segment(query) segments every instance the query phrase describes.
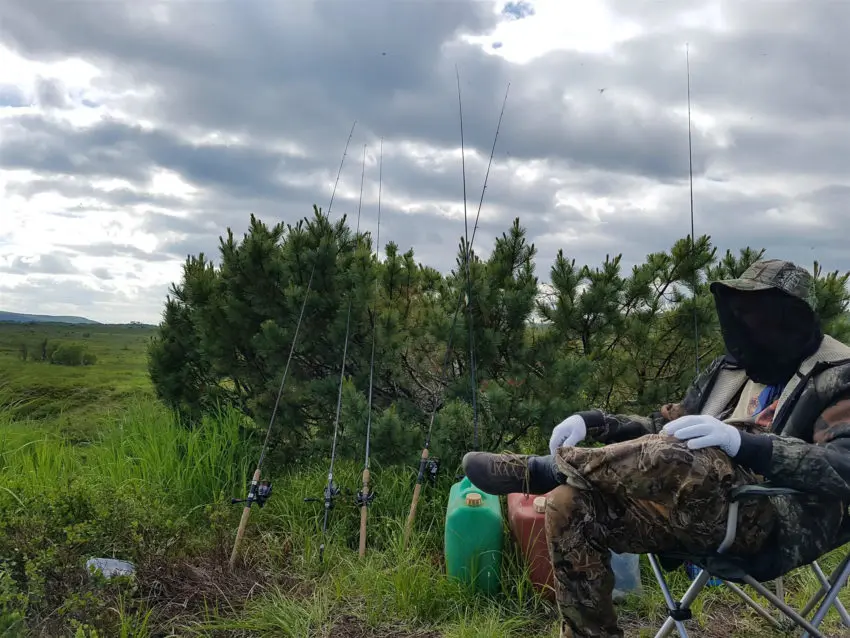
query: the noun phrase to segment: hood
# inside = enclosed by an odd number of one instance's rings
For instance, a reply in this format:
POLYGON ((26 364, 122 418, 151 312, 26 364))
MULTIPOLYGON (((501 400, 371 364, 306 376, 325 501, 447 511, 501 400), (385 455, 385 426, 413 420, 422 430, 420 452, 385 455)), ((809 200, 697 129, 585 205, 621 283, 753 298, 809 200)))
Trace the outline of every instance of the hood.
POLYGON ((790 262, 778 260, 757 261, 739 278, 711 283, 710 289, 714 296, 722 334, 729 357, 745 370, 750 379, 768 385, 784 385, 795 373, 804 359, 815 353, 823 338, 820 322, 815 311, 814 281, 808 272, 790 262))

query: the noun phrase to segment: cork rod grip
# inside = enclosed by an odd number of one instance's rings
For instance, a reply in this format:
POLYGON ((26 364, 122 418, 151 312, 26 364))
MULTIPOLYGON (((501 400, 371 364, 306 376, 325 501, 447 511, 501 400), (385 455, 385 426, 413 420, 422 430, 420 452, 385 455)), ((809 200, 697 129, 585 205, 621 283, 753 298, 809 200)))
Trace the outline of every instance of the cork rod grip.
POLYGON ((361 507, 360 533, 359 544, 359 555, 361 558, 365 556, 366 548, 366 535, 368 511, 367 499, 369 494, 369 488, 370 474, 368 469, 364 469, 363 474, 363 488, 362 492, 364 501, 361 507))
MULTIPOLYGON (((407 548, 414 520, 421 491, 422 484, 418 479, 414 489, 409 515, 406 523, 403 541, 403 548, 407 548)), ((423 464, 427 461, 429 452, 427 448, 424 448, 421 457, 420 463, 423 464)))
MULTIPOLYGON (((229 561, 229 565, 231 569, 234 567, 238 553, 239 546, 244 535, 250 515, 250 501, 243 509, 243 511, 231 555, 229 561)), ((259 467, 254 473, 252 480, 252 488, 259 482, 260 474, 259 467)))

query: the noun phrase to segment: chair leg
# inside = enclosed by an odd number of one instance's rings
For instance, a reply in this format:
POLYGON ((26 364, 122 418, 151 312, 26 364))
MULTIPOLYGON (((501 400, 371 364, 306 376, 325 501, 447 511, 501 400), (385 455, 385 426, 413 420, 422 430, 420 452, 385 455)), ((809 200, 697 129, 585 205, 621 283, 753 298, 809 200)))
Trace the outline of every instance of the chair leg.
POLYGON ((666 582, 657 559, 653 554, 647 555, 655 576, 660 586, 668 608, 668 617, 654 638, 666 638, 675 628, 681 638, 690 638, 683 621, 691 619, 690 606, 705 586, 710 578, 710 574, 702 569, 679 602, 675 601, 666 582))
POLYGON ((821 587, 817 593, 811 598, 805 607, 801 612, 801 615, 806 616, 812 611, 826 594, 831 587, 838 581, 838 577, 850 561, 850 551, 848 553, 827 581, 826 583, 822 583, 821 587))
MULTIPOLYGON (((807 605, 803 615, 807 616, 824 594, 832 588, 833 584, 823 571, 816 560, 810 566, 816 578, 820 581, 821 587, 818 592, 818 596, 814 598, 812 603, 807 605)), ((847 611, 841 603, 841 601, 836 598, 833 604, 845 627, 850 627, 850 616, 847 611)), ((840 575, 844 565, 840 564, 836 570, 835 573, 840 575)), ((841 587, 845 586, 842 583, 841 587)))
POLYGON ((803 628, 809 632, 811 638, 825 638, 817 628, 779 598, 765 586, 750 576, 745 576, 744 581, 769 601, 789 618, 795 622, 799 627, 803 628))
MULTIPOLYGON (((850 574, 850 553, 842 562, 840 569, 836 569, 837 577, 834 579, 831 587, 827 592, 817 612, 812 620, 812 624, 815 628, 819 626, 832 606, 838 602, 837 598, 850 574)), ((802 638, 810 638, 809 633, 805 633, 802 638)), ((810 632, 810 628, 805 628, 810 632)))
MULTIPOLYGON (((786 600, 786 593, 784 585, 784 580, 783 576, 781 576, 775 580, 775 592, 778 598, 780 598, 784 603, 786 600)), ((783 618, 781 612, 779 614, 779 620, 780 624, 783 624, 783 618)), ((805 617, 805 614, 800 614, 805 617)))

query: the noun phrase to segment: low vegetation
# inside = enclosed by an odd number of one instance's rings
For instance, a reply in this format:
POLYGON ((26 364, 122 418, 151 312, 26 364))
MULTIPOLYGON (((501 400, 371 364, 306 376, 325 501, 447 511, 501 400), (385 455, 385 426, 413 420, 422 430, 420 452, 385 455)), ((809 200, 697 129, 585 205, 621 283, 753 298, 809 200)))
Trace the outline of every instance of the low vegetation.
MULTIPOLYGON (((292 229, 254 224, 244 240, 223 239, 221 265, 213 266, 202 256, 189 259, 158 327, 0 323, 0 636, 215 636, 440 637, 557 636, 555 608, 533 591, 514 547, 508 542, 502 592, 488 598, 445 578, 442 562, 443 511, 461 452, 472 445, 467 312, 460 312, 447 382, 440 383, 440 365, 464 278, 456 273, 443 277, 390 245, 378 264, 367 236, 353 237, 345 224, 331 225, 316 217, 292 229), (286 357, 312 260, 318 260, 303 331, 264 473, 273 479, 274 493, 263 509, 254 509, 235 572, 226 567, 241 509, 230 497, 244 497, 286 357), (321 496, 325 486, 349 290, 355 290, 336 479, 342 490, 331 513, 324 562, 318 560, 323 505, 303 499, 321 496), (359 517, 353 497, 361 485, 372 322, 378 332, 372 475, 377 496, 370 510, 367 558, 357 557, 359 517), (436 485, 425 484, 411 547, 403 550, 401 540, 428 415, 436 400, 440 408, 432 447, 443 463, 436 485), (138 568, 134 576, 106 580, 86 575, 85 561, 93 556, 130 560, 138 568), (45 341, 60 350, 76 343, 96 358, 93 365, 50 365, 37 346, 45 341)), ((692 285, 698 276, 696 303, 702 361, 719 351, 720 345, 706 280, 742 271, 760 252, 747 249, 718 261, 706 237, 691 251, 685 239, 624 275, 617 257, 596 268, 580 267, 559 254, 550 276, 553 285, 541 295, 534 274, 534 252, 518 223, 499 239, 489 259, 473 261, 472 303, 481 448, 539 450, 552 425, 574 409, 591 405, 640 412, 680 394, 694 367, 692 285)), ((777 634, 724 590, 714 589, 697 605, 697 636, 773 636, 777 634)), ((652 635, 664 617, 664 603, 649 571, 644 568, 643 591, 622 603, 622 619, 631 636, 652 635)), ((831 333, 846 339, 846 275, 817 273, 821 308, 831 333)), ((802 570, 786 579, 787 598, 800 607, 818 585, 802 570)), ((674 588, 681 593, 689 581, 682 571, 670 575, 674 588)), ((827 627, 838 637, 838 622, 832 612, 827 627)))

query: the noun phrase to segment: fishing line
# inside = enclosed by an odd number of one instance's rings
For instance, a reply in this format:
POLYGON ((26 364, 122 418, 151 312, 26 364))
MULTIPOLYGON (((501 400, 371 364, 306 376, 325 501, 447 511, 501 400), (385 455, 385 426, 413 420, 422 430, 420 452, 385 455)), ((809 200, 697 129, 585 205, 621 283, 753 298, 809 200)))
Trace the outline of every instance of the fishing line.
POLYGON ((357 502, 361 509, 361 522, 359 544, 359 557, 365 556, 366 540, 367 510, 375 496, 374 492, 369 493, 370 469, 370 442, 372 414, 374 368, 377 336, 377 317, 380 287, 380 262, 379 258, 380 246, 381 203, 382 187, 382 147, 383 141, 381 137, 379 157, 379 181, 376 246, 376 270, 375 297, 372 314, 372 341, 369 376, 369 384, 367 414, 367 424, 365 444, 365 457, 362 478, 362 489, 357 496, 357 502))
MULTIPOLYGON (((406 547, 409 539, 426 470, 429 465, 429 450, 436 413, 439 407, 435 396, 424 445, 420 460, 418 473, 404 535, 403 546, 406 547)), ((499 117, 480 199, 473 230, 473 234, 468 247, 471 251, 477 229, 485 193, 503 116, 509 92, 510 83, 508 83, 499 117)), ((454 312, 441 371, 441 385, 445 385, 447 379, 449 358, 458 316, 464 297, 460 295, 454 312)), ((430 474, 435 478, 438 467, 435 463, 431 468, 430 474)))
MULTIPOLYGON (((260 482, 261 470, 267 451, 272 429, 290 367, 312 284, 318 261, 318 254, 312 266, 288 356, 258 461, 247 495, 246 499, 231 499, 231 503, 245 502, 245 504, 229 562, 231 569, 235 564, 239 546, 244 535, 250 515, 251 506, 256 501, 261 508, 271 493, 271 483, 267 481, 260 482)), ((356 124, 355 119, 345 145, 326 215, 329 218, 348 149, 356 124)))
MULTIPOLYGON (((339 492, 333 481, 333 473, 338 437, 339 423, 341 411, 343 389, 350 332, 351 314, 353 299, 352 295, 354 283, 348 293, 348 303, 344 344, 334 425, 331 455, 327 483, 324 495, 324 513, 322 529, 322 537, 319 549, 319 561, 323 560, 329 512, 333 507, 333 499, 339 492)), ((357 220, 355 234, 355 242, 359 245, 359 233, 362 205, 363 184, 365 175, 366 146, 364 145, 362 165, 360 196, 358 206, 357 220)), ((357 246, 355 244, 355 259, 357 246)))
POLYGON ((478 450, 478 429, 479 421, 478 416, 477 393, 474 336, 472 305, 471 268, 471 247, 469 241, 467 210, 467 194, 465 168, 465 152, 462 107, 459 72, 456 65, 456 75, 457 83, 461 146, 464 219, 464 258, 466 269, 467 288, 466 301, 469 329, 470 371, 471 394, 473 414, 473 450, 478 450))
MULTIPOLYGON (((687 93, 688 113, 688 138, 689 160, 690 204, 690 219, 691 231, 690 229, 692 267, 694 262, 695 246, 694 213, 693 178, 692 146, 691 123, 691 96, 690 81, 689 58, 689 45, 686 44, 687 93)), ((693 312, 695 347, 695 366, 696 374, 699 374, 699 336, 698 317, 697 298, 698 272, 694 266, 693 287, 693 312)))

